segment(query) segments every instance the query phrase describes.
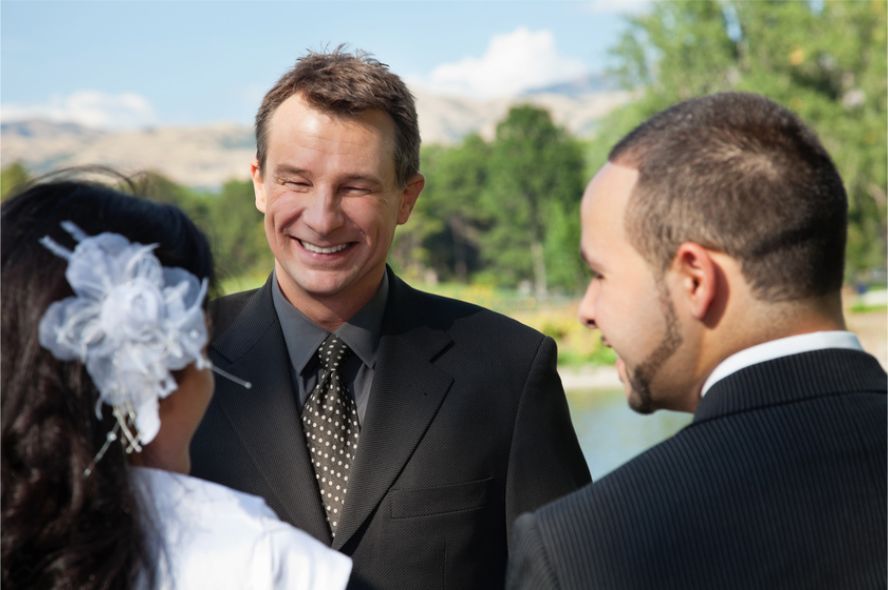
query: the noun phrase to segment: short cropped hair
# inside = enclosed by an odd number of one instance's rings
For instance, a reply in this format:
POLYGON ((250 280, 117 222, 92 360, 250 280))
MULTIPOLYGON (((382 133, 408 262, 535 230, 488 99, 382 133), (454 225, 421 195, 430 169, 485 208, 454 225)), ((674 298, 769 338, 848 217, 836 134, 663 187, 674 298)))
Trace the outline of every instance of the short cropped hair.
POLYGON ((419 170, 420 136, 414 98, 401 78, 390 71, 386 64, 381 63, 364 52, 348 53, 340 47, 329 53, 310 53, 299 59, 294 67, 283 75, 265 96, 255 118, 258 168, 263 171, 267 152, 267 137, 269 120, 279 105, 295 94, 299 94, 316 108, 335 115, 353 116, 368 110, 381 110, 391 117, 395 126, 395 166, 397 183, 403 187, 419 170))
POLYGON ((846 193, 836 167, 813 131, 791 112, 763 96, 746 93, 722 93, 684 101, 652 117, 623 138, 610 152, 609 161, 638 169, 639 176, 627 206, 625 226, 629 241, 658 273, 666 272, 680 244, 689 241, 724 252, 738 261, 755 297, 767 301, 790 301, 838 292, 843 279, 848 207, 846 193))

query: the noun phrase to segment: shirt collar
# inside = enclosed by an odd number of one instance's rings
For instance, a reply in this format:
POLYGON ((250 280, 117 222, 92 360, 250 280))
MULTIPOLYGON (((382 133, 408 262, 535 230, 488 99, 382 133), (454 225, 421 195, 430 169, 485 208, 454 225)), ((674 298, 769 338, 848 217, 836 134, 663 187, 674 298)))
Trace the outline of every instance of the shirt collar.
POLYGON ((344 341, 352 351, 368 367, 374 367, 376 352, 380 339, 382 322, 387 300, 389 287, 388 273, 386 272, 378 289, 370 301, 336 331, 336 335, 344 341))
POLYGON ((701 397, 705 396, 711 387, 717 382, 740 370, 752 365, 782 357, 820 349, 835 348, 859 350, 863 349, 856 335, 847 331, 821 331, 777 339, 747 348, 728 357, 718 364, 705 382, 701 392, 701 397))
MULTIPOLYGON (((272 291, 273 304, 280 323, 291 362, 296 372, 301 374, 328 333, 312 322, 286 299, 278 283, 275 272, 272 291)), ((388 277, 386 272, 378 289, 370 301, 336 331, 336 335, 340 337, 363 363, 369 367, 374 367, 376 350, 380 339, 382 322, 388 294, 388 277)))

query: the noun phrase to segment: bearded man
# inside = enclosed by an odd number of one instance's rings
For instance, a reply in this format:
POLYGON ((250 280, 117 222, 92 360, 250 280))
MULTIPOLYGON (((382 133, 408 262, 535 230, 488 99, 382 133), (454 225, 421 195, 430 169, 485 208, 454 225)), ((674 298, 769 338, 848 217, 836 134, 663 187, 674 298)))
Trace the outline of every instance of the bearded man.
POLYGON ((619 142, 585 192, 581 207, 581 253, 594 274, 579 310, 582 321, 600 332, 619 357, 618 367, 631 407, 645 414, 661 408, 694 413, 692 425, 597 482, 518 519, 514 527, 508 586, 512 588, 885 588, 886 575, 886 373, 845 327, 841 299, 848 204, 839 174, 819 140, 794 114, 760 95, 729 93, 688 100, 652 117, 619 142))

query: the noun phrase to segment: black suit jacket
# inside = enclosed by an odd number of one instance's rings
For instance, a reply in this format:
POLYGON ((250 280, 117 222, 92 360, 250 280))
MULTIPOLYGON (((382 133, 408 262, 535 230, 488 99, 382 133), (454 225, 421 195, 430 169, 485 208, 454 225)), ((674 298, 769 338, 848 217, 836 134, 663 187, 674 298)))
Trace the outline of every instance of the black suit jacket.
POLYGON ((751 366, 716 383, 700 402, 691 425, 594 484, 518 519, 514 527, 508 588, 741 588, 885 588, 886 580, 886 374, 874 358, 862 352, 832 349, 799 354, 751 366))
POLYGON ((213 308, 215 335, 209 354, 216 365, 252 382, 250 391, 217 378, 215 396, 192 444, 193 475, 264 497, 279 516, 353 558, 355 573, 376 588, 492 588, 504 584, 509 530, 514 517, 582 486, 591 479, 571 423, 564 394, 555 369, 556 351, 554 341, 512 320, 476 306, 415 291, 390 273, 390 285, 374 377, 344 509, 334 542, 330 537, 301 427, 284 338, 271 300, 272 279, 260 290, 224 297, 213 308))

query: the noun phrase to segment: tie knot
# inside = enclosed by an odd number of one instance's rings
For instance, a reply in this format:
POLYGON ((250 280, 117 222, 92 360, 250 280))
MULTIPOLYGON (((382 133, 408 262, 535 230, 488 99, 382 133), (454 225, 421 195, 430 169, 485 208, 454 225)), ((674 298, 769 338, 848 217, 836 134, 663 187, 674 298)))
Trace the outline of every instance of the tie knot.
POLYGON ((318 349, 318 356, 320 364, 325 370, 332 371, 338 367, 341 360, 345 355, 349 349, 347 345, 339 338, 331 334, 324 340, 318 349))

